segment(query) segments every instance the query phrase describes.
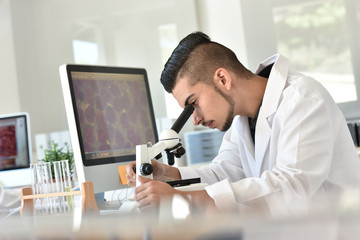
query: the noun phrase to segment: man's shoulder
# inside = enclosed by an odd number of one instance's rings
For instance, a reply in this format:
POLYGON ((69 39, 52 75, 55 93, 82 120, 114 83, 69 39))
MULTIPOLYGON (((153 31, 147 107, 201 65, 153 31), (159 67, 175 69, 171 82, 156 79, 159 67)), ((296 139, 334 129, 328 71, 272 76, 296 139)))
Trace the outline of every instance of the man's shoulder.
POLYGON ((297 91, 297 92, 301 97, 310 98, 331 99, 332 99, 331 95, 329 93, 321 83, 317 80, 311 76, 298 72, 294 71, 289 71, 286 87, 285 86, 284 92, 287 91, 297 91))

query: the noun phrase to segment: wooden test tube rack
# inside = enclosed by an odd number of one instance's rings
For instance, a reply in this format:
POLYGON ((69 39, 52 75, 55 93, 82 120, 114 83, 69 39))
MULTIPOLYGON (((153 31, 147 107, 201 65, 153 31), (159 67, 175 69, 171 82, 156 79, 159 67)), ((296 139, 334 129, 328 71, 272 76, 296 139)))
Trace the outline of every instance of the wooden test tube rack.
POLYGON ((23 217, 23 215, 31 215, 34 210, 34 199, 41 198, 60 197, 64 196, 68 196, 81 195, 82 197, 82 212, 85 214, 92 213, 99 214, 99 209, 96 203, 94 191, 93 184, 92 182, 85 182, 81 184, 81 190, 77 191, 63 192, 50 193, 42 194, 33 194, 32 188, 21 188, 21 206, 20 213, 23 217))

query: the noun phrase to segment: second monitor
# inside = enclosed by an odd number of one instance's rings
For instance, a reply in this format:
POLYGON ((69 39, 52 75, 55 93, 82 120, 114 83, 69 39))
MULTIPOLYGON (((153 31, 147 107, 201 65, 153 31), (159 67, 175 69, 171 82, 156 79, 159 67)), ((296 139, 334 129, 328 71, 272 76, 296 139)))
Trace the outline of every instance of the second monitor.
POLYGON ((71 64, 59 67, 66 110, 72 145, 79 182, 92 181, 94 185, 94 191, 98 193, 121 188, 126 186, 121 184, 118 172, 118 166, 127 164, 136 159, 136 145, 143 144, 149 142, 156 143, 158 138, 147 76, 145 69, 98 66, 75 65, 71 64))

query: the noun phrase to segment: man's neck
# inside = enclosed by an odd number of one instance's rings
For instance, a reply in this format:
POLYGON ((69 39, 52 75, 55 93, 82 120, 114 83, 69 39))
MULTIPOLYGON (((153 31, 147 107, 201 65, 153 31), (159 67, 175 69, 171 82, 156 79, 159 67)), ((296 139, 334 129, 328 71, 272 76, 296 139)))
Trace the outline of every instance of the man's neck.
POLYGON ((234 97, 237 104, 235 108, 235 115, 247 116, 248 117, 253 118, 256 114, 261 104, 265 91, 267 83, 267 78, 261 77, 257 75, 253 75, 252 79, 242 79, 242 84, 239 85, 237 90, 238 92, 234 97))

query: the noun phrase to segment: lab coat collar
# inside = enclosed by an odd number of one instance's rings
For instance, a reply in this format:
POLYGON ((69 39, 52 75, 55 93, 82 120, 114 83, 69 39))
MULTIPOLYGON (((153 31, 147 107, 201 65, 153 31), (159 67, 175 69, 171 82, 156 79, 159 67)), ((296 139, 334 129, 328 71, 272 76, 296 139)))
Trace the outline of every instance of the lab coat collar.
POLYGON ((284 57, 278 54, 275 54, 261 63, 256 71, 256 74, 260 72, 263 69, 270 64, 274 63, 268 79, 268 81, 264 95, 261 109, 265 117, 267 118, 276 112, 281 95, 286 83, 288 72, 288 60, 284 57))
POLYGON ((256 72, 257 73, 261 71, 265 67, 270 64, 274 63, 274 64, 270 73, 264 95, 262 105, 260 109, 256 127, 255 142, 255 170, 254 176, 260 177, 261 173, 261 167, 268 152, 269 145, 271 133, 271 124, 269 121, 269 117, 273 115, 276 111, 281 97, 282 92, 286 84, 287 77, 288 73, 288 63, 287 59, 277 54, 262 62, 256 72))

